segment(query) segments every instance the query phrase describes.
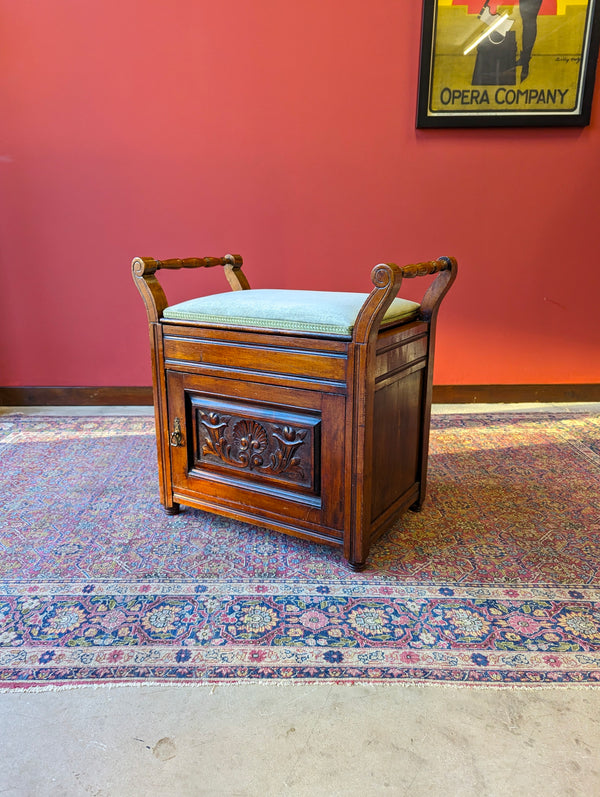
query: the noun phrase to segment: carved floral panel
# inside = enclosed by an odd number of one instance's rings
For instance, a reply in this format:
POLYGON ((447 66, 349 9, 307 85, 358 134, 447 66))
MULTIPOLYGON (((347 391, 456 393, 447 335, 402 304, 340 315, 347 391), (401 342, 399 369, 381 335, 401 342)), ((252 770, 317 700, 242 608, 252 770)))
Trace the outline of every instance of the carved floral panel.
POLYGON ((243 407, 224 402, 199 400, 194 397, 192 404, 195 414, 196 442, 195 467, 229 471, 250 479, 280 482, 315 492, 317 487, 316 447, 318 443, 319 419, 312 415, 305 415, 283 409, 279 412, 256 407, 243 407))

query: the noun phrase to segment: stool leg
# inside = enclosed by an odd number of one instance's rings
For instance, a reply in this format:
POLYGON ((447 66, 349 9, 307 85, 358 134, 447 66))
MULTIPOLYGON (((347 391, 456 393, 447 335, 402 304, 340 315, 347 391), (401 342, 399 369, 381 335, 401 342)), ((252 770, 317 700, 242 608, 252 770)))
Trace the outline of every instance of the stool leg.
POLYGON ((366 561, 360 562, 354 562, 348 560, 346 563, 350 570, 354 572, 359 572, 363 571, 366 567, 366 561))
POLYGON ((345 542, 344 549, 344 555, 345 563, 351 571, 359 572, 365 569, 369 552, 369 543, 367 534, 365 532, 365 526, 359 525, 362 519, 360 517, 354 517, 354 527, 350 529, 345 542))

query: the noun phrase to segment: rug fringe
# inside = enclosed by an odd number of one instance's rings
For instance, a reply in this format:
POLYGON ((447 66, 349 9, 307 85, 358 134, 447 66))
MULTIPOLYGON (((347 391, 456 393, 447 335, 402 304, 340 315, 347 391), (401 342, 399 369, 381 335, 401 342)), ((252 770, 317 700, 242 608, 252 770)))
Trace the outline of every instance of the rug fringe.
POLYGON ((363 687, 371 689, 415 688, 420 689, 436 688, 447 689, 470 689, 479 691, 498 690, 596 690, 600 688, 600 683, 510 683, 464 682, 398 681, 378 681, 354 680, 342 681, 267 679, 238 681, 172 682, 150 681, 90 683, 44 685, 17 685, 10 687, 0 687, 0 694, 58 692, 81 690, 103 690, 125 688, 164 688, 211 689, 211 694, 221 687, 236 688, 260 687, 295 688, 304 686, 317 687, 363 687))

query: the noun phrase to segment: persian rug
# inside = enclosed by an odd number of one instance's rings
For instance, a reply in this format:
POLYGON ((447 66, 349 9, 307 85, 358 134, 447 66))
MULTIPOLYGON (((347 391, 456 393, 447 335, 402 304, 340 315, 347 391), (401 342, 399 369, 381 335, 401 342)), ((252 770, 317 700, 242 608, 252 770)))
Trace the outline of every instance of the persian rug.
POLYGON ((190 509, 169 518, 159 505, 152 417, 51 417, 8 415, 0 417, 1 498, 0 531, 0 687, 4 689, 126 682, 216 683, 259 679, 304 681, 499 684, 600 683, 600 417, 587 413, 434 416, 431 441, 428 498, 421 514, 408 513, 373 547, 367 571, 352 574, 344 565, 339 551, 190 509))

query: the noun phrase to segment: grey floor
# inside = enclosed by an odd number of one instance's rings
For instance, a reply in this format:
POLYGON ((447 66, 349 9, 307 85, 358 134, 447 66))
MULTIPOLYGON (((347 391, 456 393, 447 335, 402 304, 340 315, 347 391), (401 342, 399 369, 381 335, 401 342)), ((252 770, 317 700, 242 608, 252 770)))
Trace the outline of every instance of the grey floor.
MULTIPOLYGON (((485 797, 600 797, 600 688, 564 687, 499 689, 431 686, 365 686, 248 684, 235 686, 189 687, 159 686, 82 688, 42 692, 0 693, 0 797, 52 797, 78 795, 102 797, 173 796, 299 797, 387 795, 485 797)), ((600 405, 537 405, 463 406, 435 407, 434 412, 527 411, 570 409, 600 411, 600 405)), ((28 408, 26 412, 46 414, 148 413, 148 408, 87 408, 28 408)), ((24 410, 3 407, 0 413, 24 410)))
POLYGON ((208 687, 118 687, 0 695, 2 763, 0 767, 0 795, 79 795, 114 796, 161 795, 315 796, 409 795, 413 797, 446 796, 516 795, 554 797, 600 795, 600 691, 589 689, 503 689, 435 687, 302 685, 245 685, 208 687))

